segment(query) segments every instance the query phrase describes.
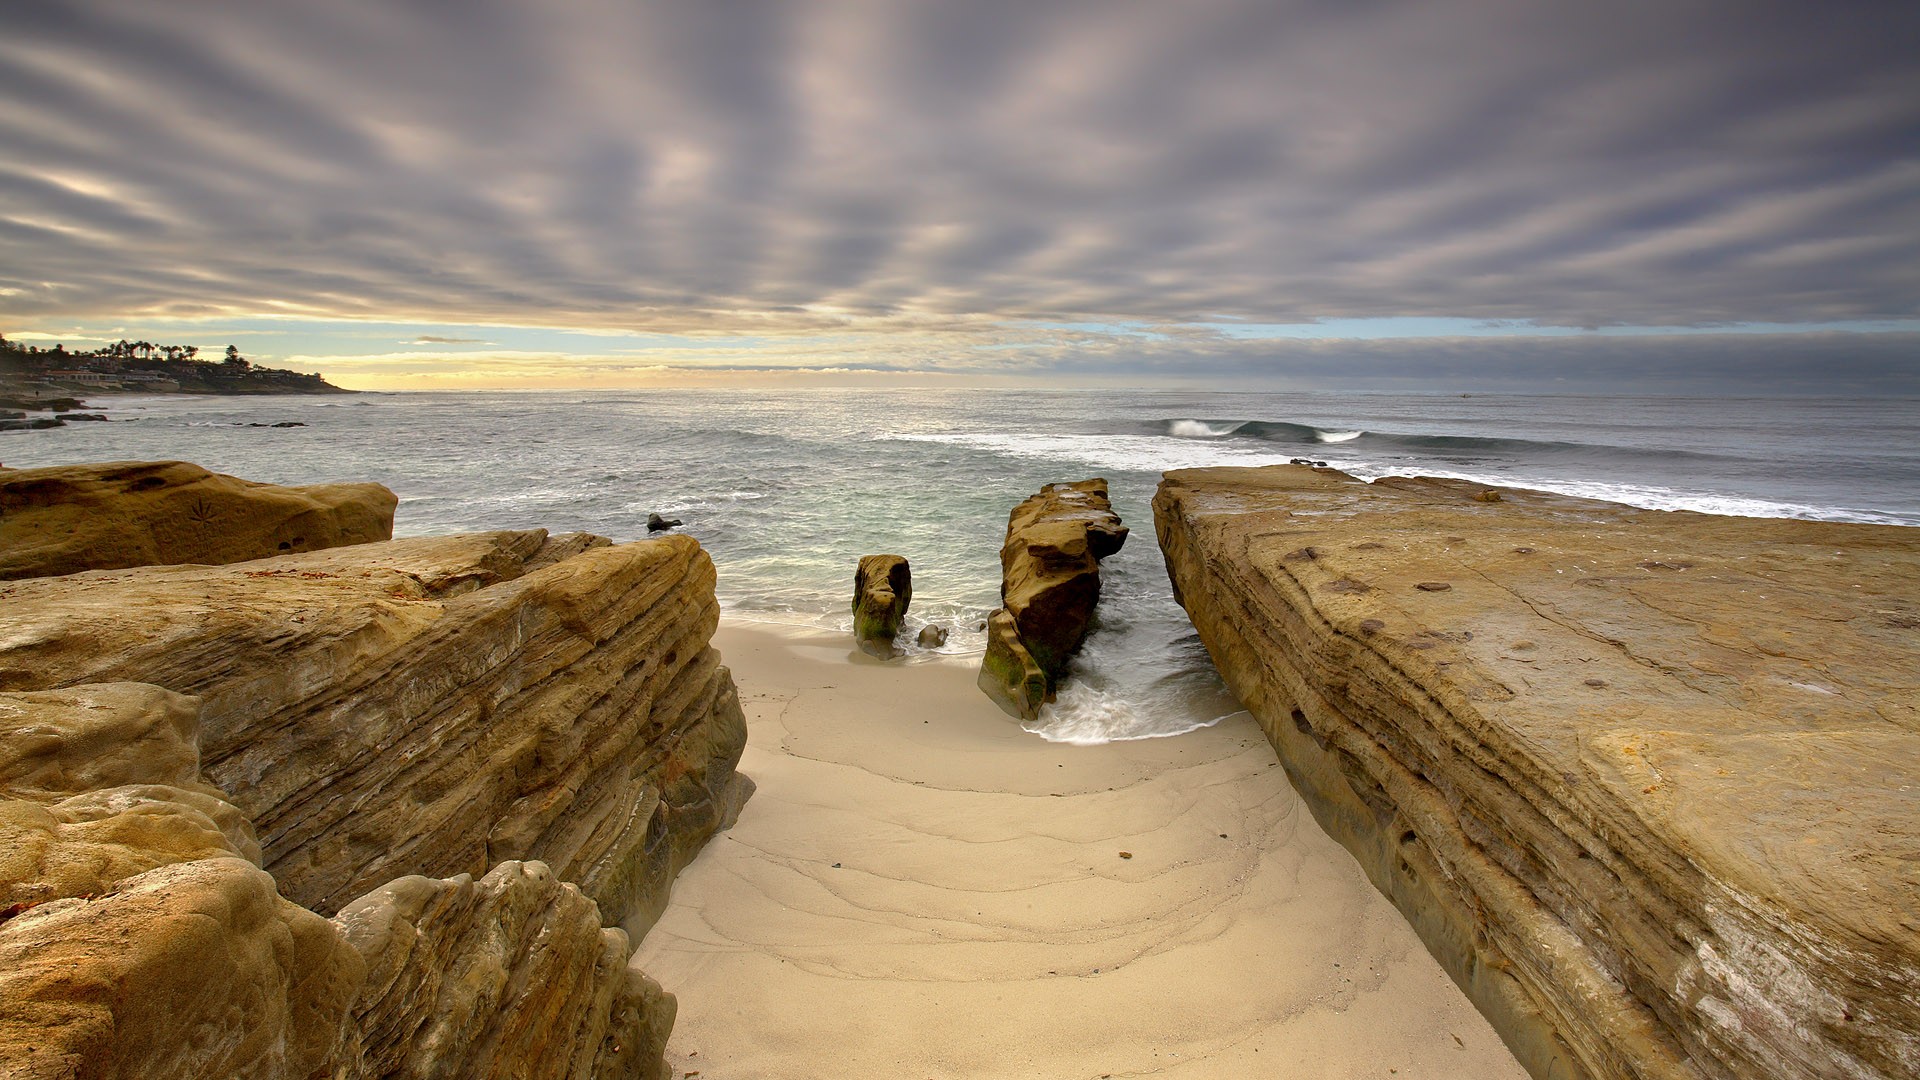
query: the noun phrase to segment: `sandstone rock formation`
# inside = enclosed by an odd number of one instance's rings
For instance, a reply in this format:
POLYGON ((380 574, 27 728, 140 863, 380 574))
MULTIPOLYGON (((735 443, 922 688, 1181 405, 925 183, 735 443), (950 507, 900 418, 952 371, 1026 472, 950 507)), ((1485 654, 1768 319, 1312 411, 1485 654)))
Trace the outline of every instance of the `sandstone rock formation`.
POLYGON ((286 487, 243 481, 182 462, 122 462, 0 471, 0 580, 146 565, 193 563, 224 564, 290 553, 390 539, 397 497, 383 486, 365 483, 286 487))
POLYGON ((1041 705, 1051 700, 1072 656, 1084 640, 1099 593, 1099 560, 1121 549, 1128 531, 1111 508, 1105 479, 1092 479, 1070 484, 1049 484, 1010 513, 1006 540, 1001 550, 1003 607, 989 616, 987 649, 978 683, 1008 713, 1028 720, 1035 718, 1041 705))
POLYGON ((197 775, 194 700, 151 686, 117 683, 33 694, 0 694, 0 1071, 11 1077, 325 1076, 352 1038, 346 1012, 361 981, 362 961, 326 920, 278 896, 273 879, 257 867, 258 849, 246 819, 197 775))
POLYGON ((1260 722, 1319 821, 1348 847, 1537 1076, 1611 1078, 1889 1078, 1920 1075, 1920 646, 1920 531, 1895 527, 1727 518, 1640 510, 1566 497, 1425 478, 1364 483, 1334 471, 1285 467, 1169 472, 1154 503, 1159 537, 1175 587, 1223 675, 1260 722))
POLYGON ((372 1077, 502 1077, 660 1080, 665 1075, 663 1051, 675 1014, 675 999, 643 974, 628 967, 628 937, 618 928, 601 928, 601 914, 590 900, 539 862, 504 862, 477 882, 464 874, 449 880, 403 877, 346 906, 334 920, 366 962, 367 980, 353 1009, 361 1044, 357 1075, 372 1077))
POLYGON ((674 1000, 627 965, 629 934, 602 923, 651 924, 673 875, 751 791, 734 772, 746 732, 730 677, 708 642, 717 620, 711 561, 685 536, 614 547, 598 537, 530 532, 384 542, 225 566, 174 565, 100 571, 0 583, 0 922, 0 1074, 27 1077, 427 1078, 478 1075, 657 1079, 674 1000), (345 906, 337 924, 281 895, 327 912, 345 906))
POLYGON ((325 914, 400 875, 481 875, 505 860, 540 859, 598 903, 604 917, 641 933, 664 903, 670 878, 733 813, 750 787, 733 772, 746 734, 733 683, 708 642, 717 622, 712 563, 692 538, 677 536, 622 545, 532 531, 390 541, 221 567, 171 565, 0 583, 0 689, 43 689, 106 681, 141 681, 202 698, 202 766, 258 829, 267 868, 289 898, 325 914))
POLYGON ((902 626, 912 595, 910 568, 906 558, 898 555, 878 554, 861 557, 857 568, 852 606, 856 642, 863 652, 885 659, 896 655, 895 640, 902 626))
POLYGON ((36 906, 0 925, 0 1063, 9 1077, 157 1080, 220 1076, 299 1079, 329 1075, 351 1030, 343 1019, 361 977, 361 961, 328 921, 277 896, 272 877, 244 860, 228 857, 169 864, 120 881, 108 894, 64 899, 36 906))
POLYGON ((401 878, 354 902, 332 923, 278 896, 245 819, 197 774, 195 699, 143 684, 107 684, 0 696, 0 1073, 10 1077, 268 1077, 407 1078, 489 1076, 657 1080, 674 1014, 674 999, 628 965, 628 936, 621 929, 604 929, 597 905, 539 863, 503 862, 481 881, 401 878))

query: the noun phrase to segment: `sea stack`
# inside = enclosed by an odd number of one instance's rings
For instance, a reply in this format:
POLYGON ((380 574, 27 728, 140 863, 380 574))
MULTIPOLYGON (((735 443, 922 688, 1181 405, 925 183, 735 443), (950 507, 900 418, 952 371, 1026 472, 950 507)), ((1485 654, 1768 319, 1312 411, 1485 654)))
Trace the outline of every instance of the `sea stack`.
POLYGON ((856 642, 862 651, 882 659, 890 658, 897 654, 895 641, 902 627, 912 594, 910 566, 906 557, 890 554, 862 556, 857 566, 852 604, 856 642))
POLYGON ((1336 471, 1286 467, 1168 472, 1154 501, 1157 530, 1173 585, 1227 682, 1262 725, 1297 789, 1538 1077, 1694 1080, 1701 1077, 1886 1078, 1913 1076, 1920 1054, 1920 886, 1911 839, 1920 829, 1920 534, 1910 528, 1646 511, 1590 500, 1439 479, 1391 478, 1369 484, 1336 471))
POLYGON ((1054 697, 1069 661, 1084 639, 1100 592, 1099 561, 1121 549, 1128 531, 1110 505, 1107 480, 1095 478, 1075 483, 1050 484, 1018 505, 1010 514, 1006 539, 1001 550, 1003 606, 990 615, 979 685, 1005 712, 1026 720, 1035 719, 1041 706, 1054 697))

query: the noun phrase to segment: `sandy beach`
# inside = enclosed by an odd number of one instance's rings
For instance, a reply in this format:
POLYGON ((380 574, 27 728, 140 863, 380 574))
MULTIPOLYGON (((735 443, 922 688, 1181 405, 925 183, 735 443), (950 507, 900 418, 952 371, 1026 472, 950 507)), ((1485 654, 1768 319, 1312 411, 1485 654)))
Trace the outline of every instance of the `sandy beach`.
POLYGON ((751 728, 742 768, 760 787, 732 831, 718 836, 675 884, 671 905, 633 960, 680 998, 667 1058, 676 1078, 931 1077, 1524 1077, 1511 1055, 1341 847, 1322 834, 1288 784, 1263 736, 1245 713, 1180 737, 1089 746, 1051 745, 1023 731, 976 690, 971 659, 876 663, 854 653, 848 636, 729 621, 715 639, 738 683, 751 728))

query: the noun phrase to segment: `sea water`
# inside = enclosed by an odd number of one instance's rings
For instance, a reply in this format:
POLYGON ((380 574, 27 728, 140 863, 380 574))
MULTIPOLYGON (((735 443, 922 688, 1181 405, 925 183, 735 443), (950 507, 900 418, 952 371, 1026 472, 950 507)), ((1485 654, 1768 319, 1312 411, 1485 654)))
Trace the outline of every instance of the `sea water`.
POLYGON ((1154 539, 1150 501, 1162 470, 1207 465, 1263 465, 1310 457, 1362 477, 1417 473, 1547 489, 1663 509, 1920 525, 1920 403, 1910 399, 1711 399, 1472 395, 1246 394, 1128 391, 742 390, 364 394, 318 397, 100 397, 111 422, 0 435, 0 459, 15 467, 123 459, 182 459, 251 479, 289 484, 372 479, 399 493, 398 536, 515 528, 591 531, 621 541, 645 537, 650 512, 681 519, 717 563, 720 601, 730 617, 849 630, 853 569, 861 554, 893 552, 911 560, 914 594, 904 641, 929 622, 950 629, 944 654, 979 653, 985 614, 998 604, 999 550, 1009 509, 1046 483, 1104 476, 1133 537, 1103 565, 1103 598, 1073 679, 1031 728, 1045 739, 1081 742, 1174 735, 1237 710, 1170 590, 1154 539))

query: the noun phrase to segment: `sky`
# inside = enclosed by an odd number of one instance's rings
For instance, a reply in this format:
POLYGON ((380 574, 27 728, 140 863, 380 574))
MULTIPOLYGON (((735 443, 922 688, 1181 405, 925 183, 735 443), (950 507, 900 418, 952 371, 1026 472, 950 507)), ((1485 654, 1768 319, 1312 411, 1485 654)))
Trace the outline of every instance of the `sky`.
POLYGON ((1920 3, 1904 2, 1378 0, 785 0, 325 0, 12 0, 0 16, 0 333, 20 343, 87 347, 123 337, 222 348, 368 390, 773 383, 1140 385, 1758 393, 1920 393, 1920 3))

